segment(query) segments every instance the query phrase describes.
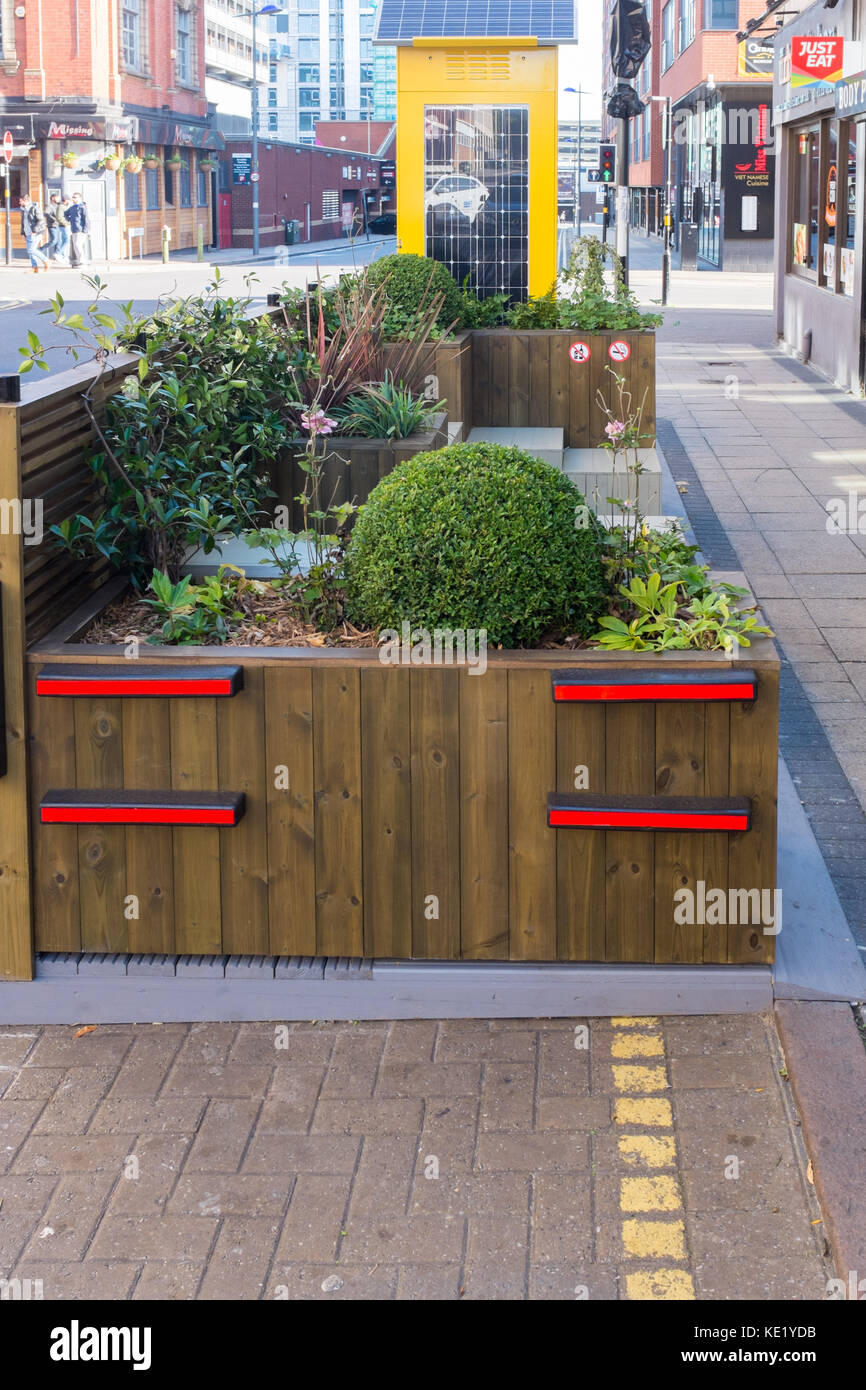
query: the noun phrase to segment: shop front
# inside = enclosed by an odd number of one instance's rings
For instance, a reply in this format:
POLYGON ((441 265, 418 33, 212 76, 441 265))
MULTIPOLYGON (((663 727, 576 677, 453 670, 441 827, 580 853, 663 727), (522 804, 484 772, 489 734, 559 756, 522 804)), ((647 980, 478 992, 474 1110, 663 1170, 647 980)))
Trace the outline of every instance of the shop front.
POLYGON ((783 344, 844 388, 862 394, 865 388, 863 351, 864 163, 866 156, 866 74, 849 71, 849 66, 863 67, 861 48, 850 41, 855 22, 854 0, 843 0, 832 12, 819 5, 805 11, 780 34, 776 44, 775 117, 780 146, 780 178, 777 198, 776 297, 777 333, 783 344))
MULTIPOLYGON (((220 135, 203 124, 126 115, 116 118, 44 118, 31 112, 6 116, 16 144, 10 171, 13 247, 23 251, 17 200, 25 194, 45 205, 53 193, 80 194, 89 211, 91 250, 93 260, 118 259, 131 253, 146 255, 160 251, 164 226, 168 228, 170 247, 174 250, 195 246, 201 225, 205 244, 213 241, 212 186, 217 153, 225 146, 220 135)), ((0 228, 5 238, 5 213, 0 213, 0 228)))

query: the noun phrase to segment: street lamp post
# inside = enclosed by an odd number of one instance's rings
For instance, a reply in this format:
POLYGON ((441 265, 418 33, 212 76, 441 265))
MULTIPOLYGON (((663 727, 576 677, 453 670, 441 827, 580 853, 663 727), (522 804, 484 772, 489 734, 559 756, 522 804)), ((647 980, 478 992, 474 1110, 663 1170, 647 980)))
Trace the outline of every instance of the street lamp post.
POLYGON ((252 88, 252 134, 251 167, 253 227, 253 255, 258 257, 260 249, 260 212, 259 189, 258 140, 259 110, 259 94, 257 72, 256 20, 258 16, 281 12, 281 6, 270 4, 257 9, 254 7, 251 12, 252 22, 252 63, 253 67, 252 88))
POLYGON ((661 302, 665 306, 668 301, 671 273, 672 204, 673 200, 672 184, 673 180, 672 167, 672 97, 653 96, 652 101, 665 103, 664 150, 664 180, 665 184, 664 203, 662 283, 661 302))
POLYGON ((575 210, 573 219, 579 239, 582 230, 581 185, 582 181, 581 172, 582 146, 582 103, 583 89, 576 89, 572 87, 566 87, 563 91, 578 95, 578 135, 576 159, 576 178, 574 182, 576 186, 575 203, 575 210))

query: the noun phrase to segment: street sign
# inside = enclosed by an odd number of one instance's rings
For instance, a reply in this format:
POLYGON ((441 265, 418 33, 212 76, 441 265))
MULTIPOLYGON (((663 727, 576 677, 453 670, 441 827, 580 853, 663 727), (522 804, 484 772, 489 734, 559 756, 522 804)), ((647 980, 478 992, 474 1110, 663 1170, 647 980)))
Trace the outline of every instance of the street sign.
POLYGON ((624 362, 629 359, 631 352, 630 344, 623 340, 615 340, 609 346, 608 353, 611 360, 615 362, 624 362))
POLYGON ((607 184, 616 184, 616 146, 614 142, 603 142, 599 147, 600 182, 607 184))
POLYGON ((589 183, 596 183, 601 181, 601 170, 597 168, 591 168, 587 171, 589 183))
POLYGON ((256 183, 260 181, 260 176, 259 172, 252 172, 250 175, 250 180, 252 183, 256 183))
POLYGON ((3 139, 3 153, 6 163, 9 164, 13 157, 13 151, 14 145, 12 132, 6 129, 3 139))
POLYGON ((578 340, 571 345, 569 349, 569 355, 572 361, 579 364, 584 363, 589 360, 591 354, 591 350, 588 343, 584 341, 578 340))
POLYGON ((251 153, 232 153, 232 180, 233 184, 247 184, 250 180, 252 158, 251 153))

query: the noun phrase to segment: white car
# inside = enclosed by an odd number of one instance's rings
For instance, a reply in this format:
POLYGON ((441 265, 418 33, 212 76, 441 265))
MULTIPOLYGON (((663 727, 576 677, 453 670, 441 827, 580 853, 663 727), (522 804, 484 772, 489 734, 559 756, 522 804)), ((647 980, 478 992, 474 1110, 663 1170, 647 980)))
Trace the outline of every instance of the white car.
POLYGON ((425 203, 428 210, 442 206, 448 206, 467 217, 470 221, 474 221, 480 211, 484 208, 489 197, 489 190, 475 177, 464 175, 443 175, 431 186, 426 195, 425 203))

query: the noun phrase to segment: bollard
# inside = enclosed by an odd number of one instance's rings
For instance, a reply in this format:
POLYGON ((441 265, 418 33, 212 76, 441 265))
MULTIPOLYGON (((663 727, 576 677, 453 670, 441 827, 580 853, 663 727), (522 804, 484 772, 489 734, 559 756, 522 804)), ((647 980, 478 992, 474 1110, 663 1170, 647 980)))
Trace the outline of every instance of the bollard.
POLYGON ((171 236, 171 229, 165 224, 162 229, 162 259, 164 263, 168 263, 169 259, 169 244, 171 236))
POLYGON ((202 224, 198 224, 197 229, 197 261, 202 262, 204 258, 204 237, 202 224))

